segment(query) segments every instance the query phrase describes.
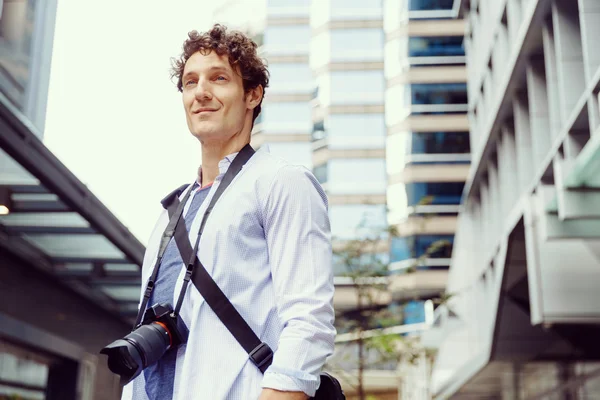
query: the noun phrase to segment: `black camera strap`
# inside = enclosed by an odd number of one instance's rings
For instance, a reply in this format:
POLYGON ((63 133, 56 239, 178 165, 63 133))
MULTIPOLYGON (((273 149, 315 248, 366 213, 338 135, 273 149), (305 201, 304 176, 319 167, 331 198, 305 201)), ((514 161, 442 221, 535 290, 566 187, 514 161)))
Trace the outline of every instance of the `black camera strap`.
MULTIPOLYGON (((175 240, 182 258, 186 264, 186 271, 180 293, 174 311, 174 316, 179 313, 188 284, 194 275, 195 268, 198 260, 196 256, 198 249, 200 240, 208 218, 219 198, 255 152, 248 143, 237 155, 229 167, 212 198, 203 216, 194 247, 191 247, 188 237, 188 233, 181 224, 179 229, 175 229, 175 240), (182 243, 188 244, 182 252, 182 243)), ((179 200, 176 196, 174 201, 167 209, 170 215, 176 215, 179 200)), ((192 280, 197 287, 196 277, 192 280)), ((206 271, 202 265, 202 270, 206 271)))
MULTIPOLYGON (((272 361, 273 351, 267 344, 262 342, 232 304, 202 264, 196 255, 198 250, 199 240, 205 225, 206 219, 209 213, 207 209, 194 248, 192 248, 188 235, 183 225, 177 225, 175 232, 175 240, 183 259, 191 261, 187 264, 186 279, 178 300, 176 311, 180 308, 187 283, 190 278, 208 305, 249 355, 250 359, 263 373, 268 368, 272 361)), ((180 202, 176 196, 168 207, 169 215, 175 215, 180 202)), ((218 189, 224 184, 225 176, 218 189)))
MULTIPOLYGON (((138 327, 141 322, 148 304, 149 299, 154 289, 155 283, 158 273, 160 264, 169 243, 174 234, 176 226, 180 225, 179 223, 184 207, 188 200, 193 189, 191 188, 186 194, 182 202, 178 203, 177 207, 173 211, 168 224, 161 238, 158 254, 153 269, 153 271, 147 283, 141 305, 139 309, 135 324, 134 329, 138 327)), ((164 201, 168 201, 172 204, 172 198, 178 198, 178 194, 185 188, 181 187, 170 194, 164 201)))
MULTIPOLYGON (((190 185, 184 185, 171 193, 161 201, 163 207, 168 208, 169 222, 161 238, 158 254, 153 269, 153 271, 147 283, 141 305, 139 309, 135 324, 134 329, 138 327, 141 322, 147 307, 149 299, 153 291, 161 262, 167 247, 172 237, 184 233, 187 243, 187 231, 184 224, 178 223, 182 218, 183 210, 193 190, 194 184, 188 191, 180 203, 178 196, 190 185), (180 230, 175 228, 180 226, 180 230)), ((248 143, 242 148, 229 167, 211 200, 211 201, 203 217, 198 238, 196 242, 194 254, 196 254, 200 237, 205 225, 206 221, 218 199, 240 171, 247 161, 251 158, 255 151, 248 143)), ((176 314, 179 312, 187 286, 193 271, 193 259, 189 256, 184 256, 182 252, 182 258, 187 267, 186 273, 178 301, 174 313, 176 314)))

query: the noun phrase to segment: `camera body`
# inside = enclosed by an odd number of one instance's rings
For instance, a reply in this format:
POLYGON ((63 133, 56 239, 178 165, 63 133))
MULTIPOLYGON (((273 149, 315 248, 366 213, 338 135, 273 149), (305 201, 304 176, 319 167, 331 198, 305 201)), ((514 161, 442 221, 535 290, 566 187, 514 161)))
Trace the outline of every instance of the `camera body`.
POLYGON ((141 323, 130 333, 123 338, 115 341, 102 349, 99 353, 108 355, 108 367, 114 373, 120 376, 122 384, 127 384, 137 377, 146 367, 155 363, 169 350, 187 342, 189 331, 185 324, 178 315, 174 314, 172 306, 166 303, 152 305, 146 312, 141 323))
POLYGON ((136 329, 143 325, 148 325, 154 323, 164 324, 164 326, 170 334, 171 342, 169 347, 176 347, 181 344, 186 343, 189 335, 189 331, 179 316, 174 315, 172 306, 166 302, 161 304, 157 304, 147 309, 141 322, 136 329))

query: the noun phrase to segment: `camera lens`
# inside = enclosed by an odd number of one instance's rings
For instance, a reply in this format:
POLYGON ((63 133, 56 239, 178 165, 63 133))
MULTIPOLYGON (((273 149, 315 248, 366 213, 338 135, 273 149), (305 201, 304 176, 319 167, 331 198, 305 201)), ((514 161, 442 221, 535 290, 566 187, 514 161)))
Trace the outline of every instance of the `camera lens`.
POLYGON ((171 335, 166 326, 160 322, 154 322, 147 325, 143 325, 123 338, 112 343, 101 350, 100 353, 108 355, 108 367, 112 372, 121 376, 121 383, 125 384, 129 382, 139 375, 144 368, 158 361, 171 346, 172 342, 171 335))

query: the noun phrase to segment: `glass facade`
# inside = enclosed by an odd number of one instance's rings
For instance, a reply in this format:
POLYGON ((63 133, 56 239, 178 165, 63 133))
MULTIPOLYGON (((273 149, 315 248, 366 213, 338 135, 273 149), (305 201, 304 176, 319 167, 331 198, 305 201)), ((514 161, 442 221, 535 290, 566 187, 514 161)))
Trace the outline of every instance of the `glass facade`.
POLYGON ((370 159, 358 158, 356 159, 333 159, 328 162, 327 176, 328 190, 330 194, 385 194, 387 185, 386 168, 384 159, 370 159))
POLYGON ((382 29, 337 29, 331 31, 329 35, 331 42, 330 60, 333 62, 352 62, 383 61, 384 33, 382 29))
POLYGON ((468 132, 412 132, 407 134, 407 139, 409 143, 407 148, 411 154, 465 154, 470 152, 470 144, 468 132))
POLYGON ((384 99, 385 81, 383 71, 377 70, 372 71, 336 71, 319 77, 318 82, 319 87, 318 96, 320 104, 324 106, 335 105, 366 105, 383 104, 384 99))
POLYGON ((368 1, 354 0, 331 0, 331 19, 337 19, 352 20, 381 19, 383 15, 383 9, 382 0, 372 0, 368 1))
POLYGON ((313 91, 315 85, 311 69, 308 64, 296 63, 274 63, 269 65, 269 71, 270 75, 269 86, 266 92, 267 97, 272 93, 276 94, 303 93, 309 93, 313 91))
POLYGON ((408 6, 410 11, 418 11, 441 10, 451 10, 453 7, 454 0, 408 0, 408 6))
POLYGON ((410 104, 417 105, 435 105, 458 104, 468 104, 466 83, 429 83, 427 84, 411 84, 410 89, 407 93, 410 104))
POLYGON ((311 143, 305 142, 291 142, 289 143, 286 142, 282 143, 269 143, 268 146, 271 154, 281 157, 293 164, 302 165, 309 169, 312 169, 312 150, 311 143))
POLYGON ((267 12, 270 17, 282 18, 291 17, 291 18, 298 17, 308 17, 310 13, 310 0, 267 0, 267 12))
POLYGON ((36 8, 36 1, 31 0, 27 1, 8 1, 0 2, 0 91, 4 94, 19 108, 23 110, 25 106, 25 99, 26 89, 29 82, 32 63, 32 45, 33 25, 36 8))
POLYGON ((458 113, 465 114, 468 106, 466 83, 426 83, 424 84, 409 84, 405 85, 399 84, 388 88, 385 94, 386 104, 386 122, 388 126, 392 126, 400 122, 410 115, 429 114, 454 114, 458 113))
POLYGON ((295 7, 310 7, 311 0, 268 0, 267 5, 268 9, 278 8, 295 7))
POLYGON ((394 237, 391 239, 390 258, 390 262, 397 262, 417 258, 427 254, 429 258, 451 258, 454 235, 415 235, 407 237, 394 237))
POLYGON ((328 179, 328 166, 327 164, 323 164, 312 168, 314 169, 312 171, 314 175, 321 184, 323 184, 327 183, 328 179))
POLYGON ((45 394, 47 389, 49 370, 49 365, 52 360, 24 348, 15 346, 4 341, 0 340, 0 399, 11 399, 42 400, 46 398, 45 394))
POLYGON ((308 54, 310 49, 311 31, 310 26, 306 25, 290 25, 286 26, 270 26, 266 28, 264 38, 264 44, 267 54, 275 54, 279 55, 294 54, 308 54))
POLYGON ((462 193, 464 186, 464 182, 413 182, 405 184, 405 188, 407 195, 407 201, 409 206, 424 205, 459 205, 461 200, 462 193))
POLYGON ((386 207, 382 204, 377 205, 367 204, 345 204, 343 205, 331 205, 329 211, 331 223, 332 235, 335 239, 353 239, 368 236, 376 235, 385 228, 386 212, 386 207))
POLYGON ((56 4, 54 0, 43 2, 32 0, 8 1, 0 1, 0 92, 38 128, 38 133, 42 134, 45 121, 46 106, 53 38, 56 4))
POLYGON ((426 320, 425 305, 425 301, 416 300, 412 300, 403 305, 403 323, 406 324, 424 323, 426 320))
POLYGON ((361 149, 384 148, 386 139, 386 128, 383 114, 333 114, 328 117, 325 126, 325 134, 327 138, 328 147, 332 149, 361 149))
POLYGON ((309 102, 281 102, 279 103, 273 103, 265 104, 264 110, 261 113, 262 117, 261 120, 263 132, 270 134, 283 134, 310 133, 313 125, 312 123, 311 108, 309 102))
POLYGON ((408 37, 408 51, 410 57, 434 57, 457 56, 465 56, 465 51, 462 36, 445 36, 441 37, 408 37))

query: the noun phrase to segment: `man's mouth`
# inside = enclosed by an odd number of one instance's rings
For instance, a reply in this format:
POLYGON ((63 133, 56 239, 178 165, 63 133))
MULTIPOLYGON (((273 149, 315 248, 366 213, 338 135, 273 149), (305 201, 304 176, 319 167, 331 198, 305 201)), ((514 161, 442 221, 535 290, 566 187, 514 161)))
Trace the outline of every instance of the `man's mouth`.
POLYGON ((211 108, 202 108, 192 111, 194 115, 195 114, 203 114, 217 111, 217 109, 211 108))

